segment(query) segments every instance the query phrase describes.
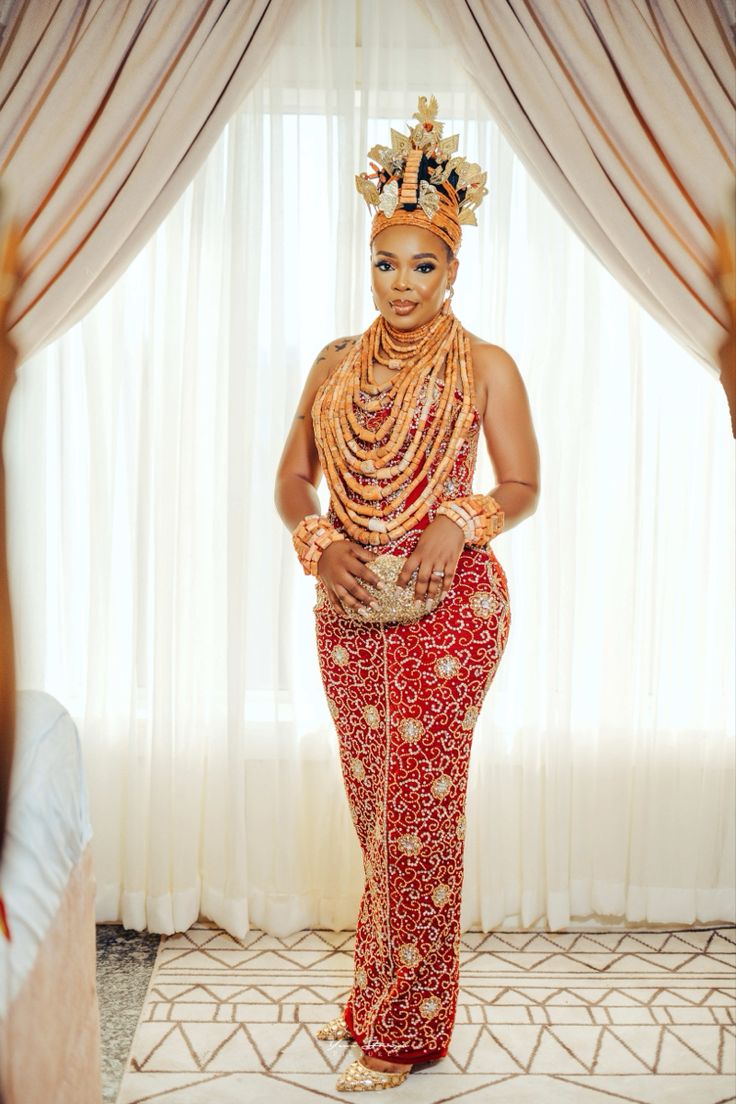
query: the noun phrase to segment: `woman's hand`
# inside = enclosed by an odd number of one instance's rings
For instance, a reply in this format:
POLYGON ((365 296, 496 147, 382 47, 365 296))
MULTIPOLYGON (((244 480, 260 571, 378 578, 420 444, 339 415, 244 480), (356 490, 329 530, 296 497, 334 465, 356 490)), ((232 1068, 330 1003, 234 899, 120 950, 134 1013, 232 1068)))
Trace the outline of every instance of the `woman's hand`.
POLYGON ((354 609, 375 606, 378 600, 358 582, 362 580, 382 590, 384 582, 365 565, 374 560, 378 554, 352 541, 346 539, 333 541, 322 553, 318 562, 317 575, 324 585, 331 604, 336 612, 344 614, 343 606, 354 609))
POLYGON ((439 592, 447 593, 452 585, 458 560, 463 550, 465 541, 463 531, 452 519, 439 514, 423 531, 413 551, 408 557, 397 579, 397 585, 402 586, 406 585, 414 571, 418 569, 414 590, 415 599, 422 601, 436 597, 439 592), (444 571, 444 577, 433 575, 433 571, 444 571))

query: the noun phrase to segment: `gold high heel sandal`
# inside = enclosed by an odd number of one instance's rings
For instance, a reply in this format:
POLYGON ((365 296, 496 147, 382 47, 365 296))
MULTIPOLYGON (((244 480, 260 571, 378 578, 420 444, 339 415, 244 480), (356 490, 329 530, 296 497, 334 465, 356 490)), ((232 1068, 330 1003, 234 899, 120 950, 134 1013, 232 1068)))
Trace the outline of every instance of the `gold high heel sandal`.
POLYGON ((330 1040, 353 1039, 341 1014, 339 1015, 326 1023, 317 1030, 316 1034, 316 1038, 322 1040, 330 1040))
POLYGON ((399 1086, 408 1076, 411 1071, 411 1066, 403 1071, 383 1071, 370 1068, 363 1063, 362 1059, 358 1058, 349 1065, 339 1077, 336 1083, 336 1090, 352 1092, 361 1091, 381 1090, 399 1086))

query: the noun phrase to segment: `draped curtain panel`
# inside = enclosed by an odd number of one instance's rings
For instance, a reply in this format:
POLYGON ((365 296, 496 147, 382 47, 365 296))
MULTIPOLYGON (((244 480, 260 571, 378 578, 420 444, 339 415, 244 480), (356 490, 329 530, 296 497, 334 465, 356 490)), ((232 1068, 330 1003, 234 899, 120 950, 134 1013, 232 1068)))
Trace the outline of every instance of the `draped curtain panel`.
MULTIPOLYGON (((509 644, 477 724, 471 760, 462 920, 466 929, 734 920, 734 655, 735 473, 719 383, 620 286, 560 215, 516 156, 463 68, 447 64, 447 47, 413 0, 301 0, 259 77, 183 195, 120 279, 84 319, 24 363, 11 400, 6 437, 11 576, 20 687, 46 689, 64 704, 80 728, 90 795, 99 920, 165 932, 185 929, 202 913, 239 937, 252 926, 280 936, 311 927, 353 927, 363 884, 361 858, 341 778, 335 730, 320 680, 314 632, 314 593, 271 501, 274 475, 308 369, 325 342, 364 330, 376 316, 370 295, 369 214, 354 187, 354 174, 368 167, 367 151, 409 122, 419 95, 436 94, 446 135, 460 134, 460 151, 488 171, 489 194, 463 238, 453 308, 467 329, 509 350, 526 381, 542 454, 541 497, 536 515, 497 539, 495 550, 508 575, 512 609, 509 644)), ((475 487, 487 491, 495 482, 487 450, 480 448, 475 487)))
POLYGON ((53 5, 20 0, 7 11, 0 47, 0 173, 11 194, 23 231, 24 280, 9 325, 22 360, 67 330, 99 300, 149 238, 192 179, 265 62, 294 0, 128 0, 124 5, 90 0, 58 0, 53 5))
POLYGON ((564 217, 624 287, 716 375, 717 351, 726 336, 727 315, 712 274, 716 226, 726 202, 733 204, 736 148, 736 61, 734 0, 421 0, 423 8, 458 55, 514 150, 564 217))

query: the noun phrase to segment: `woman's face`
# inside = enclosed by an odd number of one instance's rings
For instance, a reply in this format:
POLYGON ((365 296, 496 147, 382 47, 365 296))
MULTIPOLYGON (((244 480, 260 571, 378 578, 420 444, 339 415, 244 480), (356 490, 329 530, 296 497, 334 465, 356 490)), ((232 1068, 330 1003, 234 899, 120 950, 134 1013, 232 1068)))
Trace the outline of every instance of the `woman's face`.
POLYGON ((428 322, 441 309, 447 289, 454 281, 459 263, 458 258, 448 259, 448 250, 440 237, 425 228, 404 224, 385 228, 374 238, 371 248, 372 289, 376 306, 385 319, 398 329, 409 330, 428 322))

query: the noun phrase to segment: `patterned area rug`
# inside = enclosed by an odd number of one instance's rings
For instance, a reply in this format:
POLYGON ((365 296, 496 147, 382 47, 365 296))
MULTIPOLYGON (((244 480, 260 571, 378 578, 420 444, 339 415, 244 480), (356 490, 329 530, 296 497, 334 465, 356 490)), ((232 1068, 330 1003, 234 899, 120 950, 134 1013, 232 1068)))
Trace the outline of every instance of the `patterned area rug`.
MULTIPOLYGON (((460 995, 450 1054, 439 1063, 415 1071, 390 1097, 408 1104, 432 1104, 460 1100, 467 1104, 591 1104, 595 1101, 646 1104, 722 1104, 736 1100, 736 927, 711 928, 464 933, 462 942, 460 995)), ((317 1041, 316 1027, 339 1012, 351 985, 354 932, 305 931, 281 940, 253 929, 242 942, 203 921, 188 931, 162 940, 118 1098, 118 1104, 302 1104, 315 1099, 346 1101, 356 1095, 335 1091, 336 1072, 360 1054, 356 1044, 317 1041)))

